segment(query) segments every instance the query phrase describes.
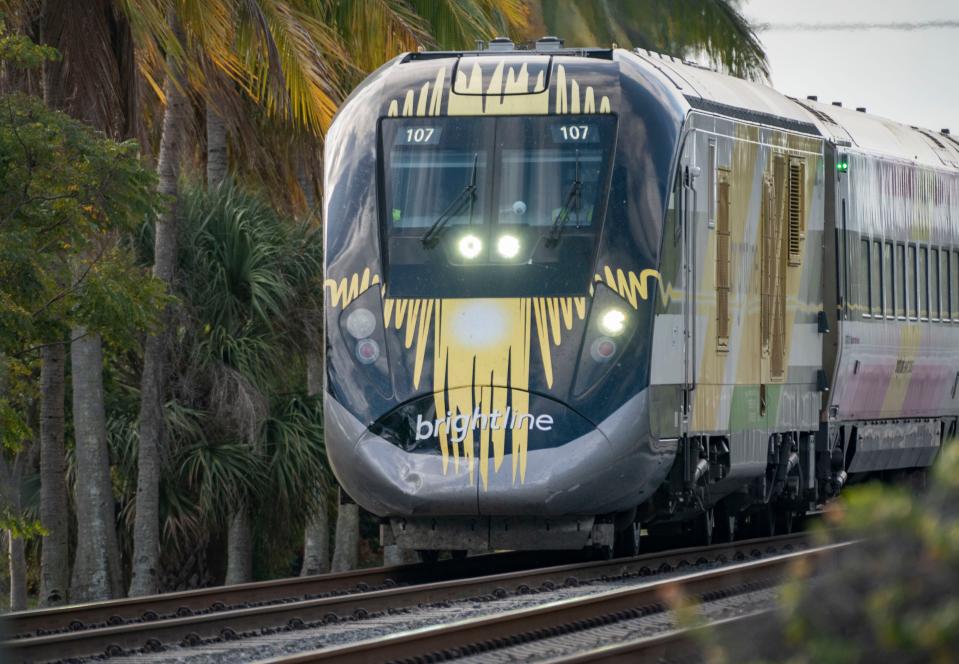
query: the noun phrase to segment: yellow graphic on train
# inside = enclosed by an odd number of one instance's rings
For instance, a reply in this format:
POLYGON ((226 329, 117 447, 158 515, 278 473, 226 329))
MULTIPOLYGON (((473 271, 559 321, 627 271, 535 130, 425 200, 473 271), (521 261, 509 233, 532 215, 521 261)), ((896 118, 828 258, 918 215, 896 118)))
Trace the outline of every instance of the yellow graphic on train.
MULTIPOLYGON (((444 473, 466 471, 471 485, 478 477, 485 491, 488 486, 490 469, 499 472, 506 454, 507 432, 511 441, 511 481, 525 482, 529 431, 548 431, 550 422, 529 412, 529 389, 532 351, 539 350, 546 388, 553 386, 553 347, 559 347, 576 322, 586 319, 586 297, 441 299, 387 298, 380 277, 366 268, 363 273, 323 282, 328 304, 342 309, 373 285, 382 286, 384 327, 400 332, 405 348, 414 352, 413 389, 419 389, 430 338, 433 342, 433 385, 436 419, 417 422, 438 440, 444 473), (479 433, 478 459, 474 457, 473 430, 479 433)), ((634 308, 651 294, 647 280, 656 279, 662 298, 669 299, 671 290, 663 287, 658 271, 649 268, 637 273, 606 267, 594 279, 605 283, 634 308)))

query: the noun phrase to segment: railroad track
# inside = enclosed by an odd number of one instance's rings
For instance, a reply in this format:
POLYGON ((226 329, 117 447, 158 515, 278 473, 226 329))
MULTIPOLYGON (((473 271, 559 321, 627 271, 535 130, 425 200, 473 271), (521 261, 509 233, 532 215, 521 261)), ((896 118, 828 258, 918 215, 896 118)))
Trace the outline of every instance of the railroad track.
POLYGON ((450 560, 429 564, 422 563, 357 570, 345 572, 206 588, 147 596, 19 612, 6 615, 6 633, 16 638, 32 636, 47 636, 55 633, 143 622, 250 607, 258 605, 357 593, 403 585, 418 584, 512 571, 569 561, 569 552, 547 552, 545 564, 542 555, 531 555, 527 552, 477 556, 464 560, 450 560))
POLYGON ((723 619, 701 626, 668 630, 656 635, 633 639, 544 659, 542 664, 583 664, 595 662, 632 664, 639 661, 661 662, 678 661, 703 661, 703 642, 731 643, 733 638, 754 638, 760 623, 768 614, 769 610, 762 610, 735 617, 723 619))
MULTIPOLYGON (((620 626, 628 628, 628 623, 666 614, 670 611, 669 598, 681 594, 705 603, 732 596, 769 590, 780 584, 792 565, 831 554, 852 544, 840 543, 738 563, 712 570, 694 572, 633 587, 595 594, 404 633, 393 636, 267 660, 262 664, 302 664, 333 661, 344 664, 384 662, 392 664, 421 664, 462 659, 470 661, 545 661, 564 664, 593 661, 668 661, 701 655, 701 642, 696 638, 708 629, 717 628, 721 633, 741 630, 762 613, 756 612, 741 617, 722 620, 707 626, 687 629, 664 629, 657 635, 553 657, 537 657, 536 645, 544 654, 556 649, 549 640, 563 640, 565 647, 575 649, 576 638, 593 630, 608 630, 620 626), (518 650, 513 654, 499 651, 518 650)), ((607 634, 602 639, 607 642, 616 636, 607 634)))
MULTIPOLYGON (((603 580, 649 575, 729 561, 749 560, 809 546, 808 534, 793 535, 652 554, 626 559, 584 562, 529 569, 530 559, 488 556, 431 565, 415 565, 223 587, 10 615, 6 633, 20 635, 4 643, 9 660, 34 662, 101 655, 113 656, 162 651, 169 644, 193 646, 283 631, 294 631, 324 624, 358 620, 381 614, 407 611, 418 606, 474 598, 491 600, 603 580)), ((539 565, 547 561, 539 554, 539 565)))

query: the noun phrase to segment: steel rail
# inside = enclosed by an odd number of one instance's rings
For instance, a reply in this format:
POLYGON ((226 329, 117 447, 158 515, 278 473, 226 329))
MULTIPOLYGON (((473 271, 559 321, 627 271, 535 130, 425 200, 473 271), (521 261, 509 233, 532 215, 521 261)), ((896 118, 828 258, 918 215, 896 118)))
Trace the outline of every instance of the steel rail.
POLYGON ((596 662, 632 664, 639 661, 661 662, 701 657, 703 653, 703 643, 708 640, 723 642, 728 642, 731 635, 748 634, 752 631, 751 627, 760 620, 769 615, 770 611, 762 610, 743 615, 712 621, 707 624, 691 628, 674 629, 663 633, 559 656, 544 660, 541 664, 583 664, 596 662))
MULTIPOLYGON (((134 621, 155 621, 165 615, 185 617, 201 612, 220 611, 245 605, 309 598, 334 594, 356 593, 399 585, 432 582, 520 570, 543 565, 542 556, 531 556, 526 552, 480 555, 466 560, 450 560, 431 564, 421 563, 373 568, 335 573, 214 587, 185 591, 10 613, 5 616, 6 634, 15 637, 40 636, 59 631, 74 631, 92 626, 115 626, 134 621)), ((557 556, 548 557, 548 561, 554 564, 565 559, 557 556)))
POLYGON ((714 570, 690 573, 683 576, 655 581, 633 588, 608 591, 583 597, 557 601, 532 608, 513 610, 502 613, 350 644, 266 660, 260 664, 300 664, 334 661, 342 664, 409 661, 422 662, 437 661, 494 650, 641 616, 644 610, 663 610, 670 591, 678 587, 688 596, 703 596, 737 587, 767 587, 779 584, 793 563, 822 556, 851 545, 840 543, 733 565, 714 570))
POLYGON ((288 625, 299 629, 312 622, 336 622, 345 617, 362 617, 374 612, 413 607, 419 604, 465 599, 477 596, 505 596, 514 591, 522 593, 533 587, 573 585, 606 576, 648 574, 714 561, 741 560, 808 544, 809 534, 798 534, 651 554, 630 558, 572 564, 376 590, 280 603, 269 603, 254 607, 210 612, 166 619, 133 623, 8 640, 5 644, 8 656, 18 660, 36 661, 108 654, 114 655, 140 648, 155 650, 165 643, 197 644, 209 638, 234 639, 243 632, 288 625))

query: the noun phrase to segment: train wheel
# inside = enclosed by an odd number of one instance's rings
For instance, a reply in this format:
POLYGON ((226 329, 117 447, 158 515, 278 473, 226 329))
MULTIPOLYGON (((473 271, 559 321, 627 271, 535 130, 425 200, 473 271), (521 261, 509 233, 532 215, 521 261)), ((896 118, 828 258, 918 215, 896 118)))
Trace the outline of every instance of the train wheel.
POLYGON ((759 508, 758 516, 759 535, 763 537, 771 537, 777 534, 777 524, 776 513, 771 505, 765 505, 759 508))
POLYGON ((694 520, 693 531, 693 540, 697 545, 708 546, 712 544, 714 535, 715 525, 715 513, 713 508, 708 508, 694 520))
POLYGON ((788 508, 779 514, 777 521, 777 531, 783 534, 791 534, 794 529, 794 512, 788 508))
POLYGON ((640 537, 641 527, 639 523, 634 522, 617 531, 614 535, 614 557, 632 557, 638 555, 640 548, 640 537))
POLYGON ((735 538, 737 527, 737 519, 735 515, 730 515, 729 510, 725 503, 721 503, 715 507, 715 520, 713 536, 713 542, 722 543, 732 542, 735 538))
POLYGON ((416 550, 421 562, 426 563, 434 563, 438 561, 440 553, 440 550, 430 549, 428 550, 416 550))

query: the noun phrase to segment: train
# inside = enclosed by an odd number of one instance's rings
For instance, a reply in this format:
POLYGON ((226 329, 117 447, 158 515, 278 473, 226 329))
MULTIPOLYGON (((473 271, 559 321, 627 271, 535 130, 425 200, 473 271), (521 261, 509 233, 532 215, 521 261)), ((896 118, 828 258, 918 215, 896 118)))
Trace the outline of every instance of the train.
POLYGON ((324 158, 325 438, 330 463, 344 494, 380 519, 382 543, 431 555, 505 549, 591 549, 631 556, 649 536, 711 542, 790 529, 854 482, 875 478, 922 480, 943 445, 955 437, 959 405, 959 144, 952 134, 909 126, 812 97, 801 100, 683 59, 640 49, 571 48, 549 36, 521 49, 501 37, 470 51, 410 51, 381 66, 350 95, 327 133, 324 158))

